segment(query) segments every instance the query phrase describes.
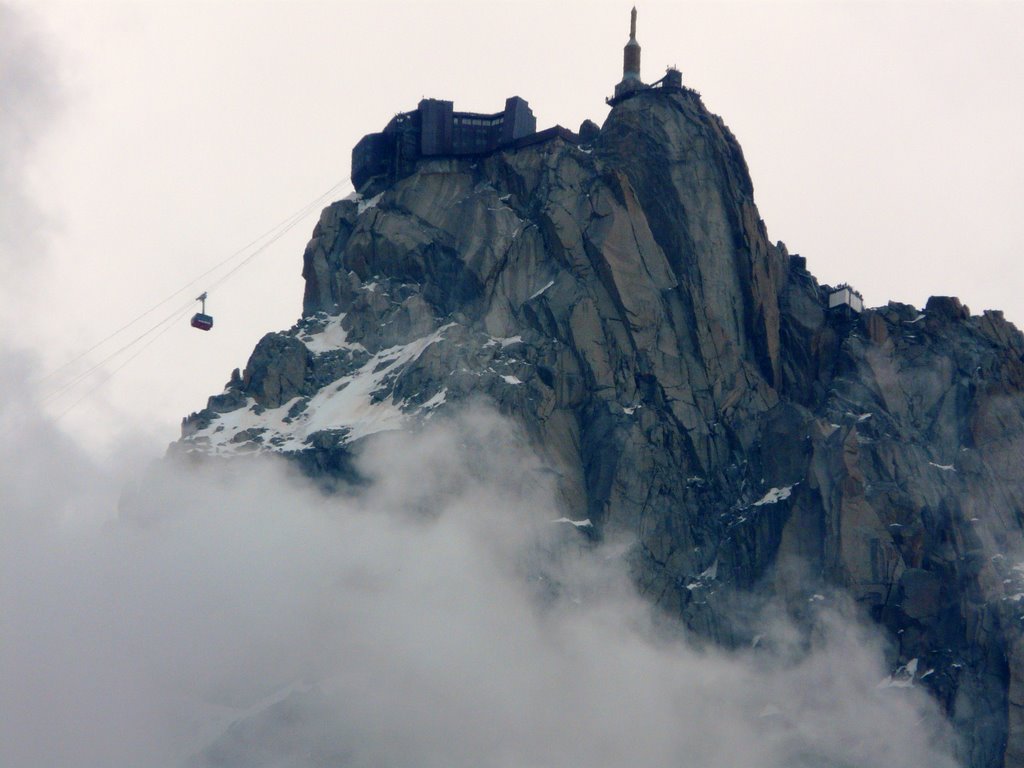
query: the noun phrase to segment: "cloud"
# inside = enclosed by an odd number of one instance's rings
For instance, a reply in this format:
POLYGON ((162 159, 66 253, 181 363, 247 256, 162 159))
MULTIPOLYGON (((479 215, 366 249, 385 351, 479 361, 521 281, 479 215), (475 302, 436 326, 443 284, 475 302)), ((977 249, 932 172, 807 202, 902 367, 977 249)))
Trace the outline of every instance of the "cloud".
POLYGON ((28 193, 28 176, 33 152, 57 111, 60 103, 60 90, 54 66, 40 41, 40 37, 27 17, 10 5, 0 2, 0 104, 4 105, 3 118, 0 122, 0 191, 4 202, 0 209, 0 282, 8 287, 17 270, 38 261, 41 242, 39 236, 45 217, 28 193))
MULTIPOLYGON (((547 475, 512 423, 480 409, 414 434, 384 434, 359 460, 367 483, 327 497, 282 462, 263 457, 214 463, 167 459, 150 467, 97 465, 41 416, 24 393, 0 405, 3 519, 0 592, 4 640, 0 647, 0 764, 14 768, 58 766, 504 766, 749 766, 753 768, 831 764, 854 766, 953 766, 932 736, 945 728, 925 696, 915 689, 875 688, 887 671, 872 633, 837 615, 822 616, 812 644, 781 653, 728 653, 694 646, 685 635, 661 633, 647 603, 633 593, 618 546, 592 547, 574 526, 560 523, 547 475)), ((3 370, 19 369, 5 356, 3 370)))

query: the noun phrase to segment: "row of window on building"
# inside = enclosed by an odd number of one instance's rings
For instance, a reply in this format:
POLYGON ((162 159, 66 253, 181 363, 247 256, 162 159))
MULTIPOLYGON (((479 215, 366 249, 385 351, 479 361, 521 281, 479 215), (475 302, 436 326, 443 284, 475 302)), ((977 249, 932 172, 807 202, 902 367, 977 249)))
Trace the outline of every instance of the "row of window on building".
POLYGON ((494 127, 502 126, 504 122, 504 116, 486 119, 480 118, 467 118, 454 116, 454 124, 457 126, 471 126, 494 127))

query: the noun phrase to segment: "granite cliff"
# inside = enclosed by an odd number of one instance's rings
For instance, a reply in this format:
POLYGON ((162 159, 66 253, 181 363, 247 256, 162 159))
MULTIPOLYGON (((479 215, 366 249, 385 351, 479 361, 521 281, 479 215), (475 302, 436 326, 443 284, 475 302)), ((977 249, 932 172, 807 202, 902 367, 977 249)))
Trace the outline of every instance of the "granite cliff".
POLYGON ((175 451, 220 456, 276 450, 329 489, 356 479, 351 457, 380 430, 414 429, 422 420, 482 399, 519 423, 556 477, 565 517, 592 523, 579 529, 584 538, 629 540, 631 571, 641 592, 700 636, 733 648, 756 640, 737 607, 776 602, 799 622, 820 604, 847 595, 888 635, 893 680, 925 688, 939 702, 960 735, 958 758, 972 768, 1024 765, 1024 338, 998 311, 973 316, 956 298, 932 297, 923 310, 895 303, 858 313, 828 311, 829 288, 818 284, 803 259, 768 239, 739 144, 721 119, 706 110, 696 92, 641 92, 617 104, 593 140, 578 146, 562 139, 475 159, 423 160, 411 176, 325 208, 304 255, 303 319, 291 330, 266 335, 224 391, 187 419, 175 451))

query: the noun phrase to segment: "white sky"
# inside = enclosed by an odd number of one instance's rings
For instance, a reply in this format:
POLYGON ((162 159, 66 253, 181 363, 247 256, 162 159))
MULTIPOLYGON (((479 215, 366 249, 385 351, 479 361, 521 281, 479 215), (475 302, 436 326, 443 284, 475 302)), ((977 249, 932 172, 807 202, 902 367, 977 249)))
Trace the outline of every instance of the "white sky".
MULTIPOLYGON (((58 109, 42 110, 23 157, 27 193, 50 223, 20 254, 2 290, 0 341, 38 351, 42 371, 51 370, 174 291, 348 176, 353 143, 425 96, 453 99, 457 109, 497 111, 513 93, 528 99, 542 128, 557 123, 575 129, 585 117, 601 123, 608 112, 603 100, 619 77, 631 2, 199 2, 63 3, 35 0, 12 6, 43 55, 30 65, 59 84, 58 109)), ((1024 118, 1024 3, 640 2, 638 29, 645 80, 654 80, 672 63, 733 130, 744 149, 768 234, 804 256, 820 281, 854 283, 872 306, 894 299, 921 306, 931 294, 957 294, 975 311, 1000 307, 1018 324, 1024 323, 1018 229, 1024 197, 1024 148, 1018 134, 1024 118)), ((146 431, 156 450, 177 437, 179 419, 217 392, 264 332, 289 327, 301 314, 301 255, 317 215, 313 214, 210 297, 215 330, 204 335, 181 322, 60 422, 99 451, 127 432, 146 431)))

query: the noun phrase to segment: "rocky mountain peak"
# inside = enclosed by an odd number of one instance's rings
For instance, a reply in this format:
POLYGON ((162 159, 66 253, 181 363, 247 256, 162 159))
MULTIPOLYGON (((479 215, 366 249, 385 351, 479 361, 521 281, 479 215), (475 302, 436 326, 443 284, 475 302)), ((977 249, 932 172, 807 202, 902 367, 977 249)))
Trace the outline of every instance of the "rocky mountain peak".
POLYGON ((215 456, 264 451, 280 452, 328 487, 353 479, 352 456, 380 431, 403 429, 481 398, 518 423, 556 477, 566 518, 593 521, 581 536, 629 535, 634 580, 650 599, 695 631, 727 647, 751 643, 753 630, 729 609, 740 596, 753 603, 776 601, 799 619, 838 593, 849 595, 891 638, 891 669, 934 695, 962 735, 961 758, 971 766, 1015 765, 1024 759, 1021 620, 1024 569, 1009 553, 1024 552, 1024 336, 997 311, 974 316, 955 298, 933 297, 922 311, 899 303, 862 311, 830 303, 831 289, 817 284, 804 259, 769 241, 739 144, 720 118, 708 112, 695 92, 681 88, 639 91, 616 103, 599 132, 586 131, 579 143, 560 137, 475 158, 425 157, 412 173, 369 197, 353 195, 325 208, 303 256, 303 317, 292 329, 263 337, 245 367, 203 410, 187 418, 175 450, 215 456))

